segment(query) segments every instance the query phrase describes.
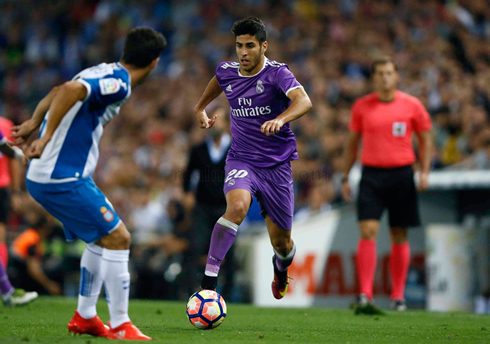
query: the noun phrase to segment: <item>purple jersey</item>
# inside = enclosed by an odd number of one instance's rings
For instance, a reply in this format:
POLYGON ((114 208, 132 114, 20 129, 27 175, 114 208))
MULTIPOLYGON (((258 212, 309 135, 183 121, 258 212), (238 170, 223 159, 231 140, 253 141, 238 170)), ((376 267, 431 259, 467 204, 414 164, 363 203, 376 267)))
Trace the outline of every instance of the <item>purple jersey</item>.
POLYGON ((265 59, 264 67, 254 76, 243 76, 239 71, 239 63, 233 62, 224 62, 218 65, 216 72, 216 77, 220 86, 224 91, 230 104, 230 110, 232 142, 228 155, 228 159, 236 159, 250 163, 258 167, 270 167, 285 162, 298 159, 295 137, 288 123, 281 128, 280 132, 272 136, 267 136, 261 132, 260 128, 264 122, 274 119, 286 110, 290 103, 287 95, 291 90, 302 87, 285 64, 265 59))

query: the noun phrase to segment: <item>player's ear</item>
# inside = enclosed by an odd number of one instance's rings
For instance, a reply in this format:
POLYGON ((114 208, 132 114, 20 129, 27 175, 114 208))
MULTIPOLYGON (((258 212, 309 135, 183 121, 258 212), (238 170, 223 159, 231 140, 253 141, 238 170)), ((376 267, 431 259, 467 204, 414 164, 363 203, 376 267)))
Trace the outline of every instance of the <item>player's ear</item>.
POLYGON ((152 71, 158 64, 160 59, 160 58, 159 56, 158 58, 154 59, 151 63, 150 66, 152 71))
POLYGON ((265 54, 266 50, 267 50, 268 42, 266 41, 265 40, 262 44, 263 53, 265 54))

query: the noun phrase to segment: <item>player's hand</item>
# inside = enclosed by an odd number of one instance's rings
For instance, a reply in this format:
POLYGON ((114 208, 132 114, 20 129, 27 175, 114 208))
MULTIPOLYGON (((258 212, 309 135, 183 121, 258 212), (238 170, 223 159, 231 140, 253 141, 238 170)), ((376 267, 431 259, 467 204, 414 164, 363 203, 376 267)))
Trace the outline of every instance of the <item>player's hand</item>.
POLYGON ((429 186, 428 179, 428 173, 421 173, 420 172, 419 177, 418 191, 423 192, 427 190, 429 186))
POLYGON ((343 181, 342 184, 341 188, 342 198, 345 202, 350 202, 352 201, 351 190, 350 185, 348 181, 343 181))
POLYGON ((200 126, 200 128, 207 129, 211 128, 214 124, 217 118, 217 115, 215 115, 210 119, 209 119, 205 110, 201 110, 203 111, 196 111, 195 114, 200 126))
POLYGON ((44 138, 37 139, 32 142, 30 146, 26 148, 24 152, 27 158, 29 159, 33 159, 40 158, 46 145, 49 141, 43 137, 44 138))
POLYGON ((10 137, 16 139, 11 143, 16 146, 17 146, 25 143, 29 138, 32 133, 36 128, 33 128, 32 121, 28 120, 26 121, 20 125, 15 126, 11 128, 12 133, 11 133, 10 137))
POLYGON ((261 127, 261 132, 267 135, 268 136, 274 135, 279 132, 283 125, 284 125, 284 121, 276 118, 276 119, 271 120, 264 123, 261 127))
POLYGON ((46 287, 46 288, 50 294, 51 295, 60 295, 61 293, 61 289, 57 282, 50 282, 46 287))

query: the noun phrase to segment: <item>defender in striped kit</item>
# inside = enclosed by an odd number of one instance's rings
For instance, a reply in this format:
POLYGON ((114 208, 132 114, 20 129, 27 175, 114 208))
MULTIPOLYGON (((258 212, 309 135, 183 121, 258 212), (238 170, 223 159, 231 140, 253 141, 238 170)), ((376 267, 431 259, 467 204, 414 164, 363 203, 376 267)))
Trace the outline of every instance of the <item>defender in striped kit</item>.
POLYGON ((157 65, 161 52, 167 47, 164 36, 149 28, 135 28, 127 36, 121 61, 109 64, 104 63, 82 71, 73 80, 53 89, 38 105, 31 119, 14 129, 15 144, 25 143, 33 131, 40 127, 40 135, 25 151, 28 158, 32 159, 27 172, 26 183, 30 193, 42 206, 63 223, 67 240, 81 239, 88 244, 81 258, 81 277, 77 311, 68 325, 70 332, 83 333, 115 339, 151 340, 132 324, 128 315, 129 286, 130 280, 128 269, 130 234, 109 201, 95 184, 91 177, 96 167, 99 153, 98 146, 105 125, 118 114, 121 106, 131 96, 131 88, 141 83, 157 65), (103 283, 105 287, 110 311, 110 328, 104 325, 97 315, 96 303, 103 283))

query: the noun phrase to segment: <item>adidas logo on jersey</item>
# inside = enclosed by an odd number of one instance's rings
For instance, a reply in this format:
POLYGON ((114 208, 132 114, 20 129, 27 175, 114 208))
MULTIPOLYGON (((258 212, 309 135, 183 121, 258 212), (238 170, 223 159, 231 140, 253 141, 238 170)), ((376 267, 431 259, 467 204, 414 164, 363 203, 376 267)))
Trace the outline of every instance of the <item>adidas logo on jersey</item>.
POLYGON ((227 92, 233 92, 232 89, 231 84, 229 85, 228 86, 226 89, 227 92))

